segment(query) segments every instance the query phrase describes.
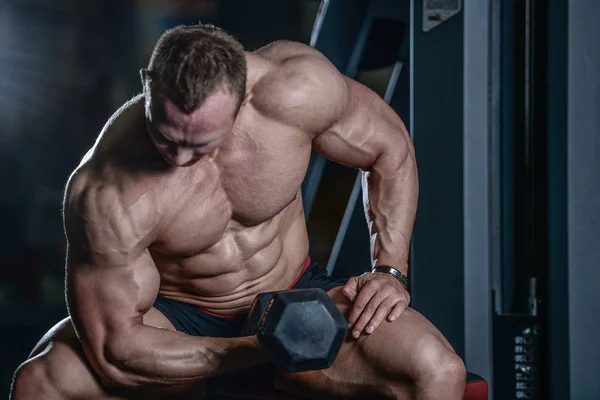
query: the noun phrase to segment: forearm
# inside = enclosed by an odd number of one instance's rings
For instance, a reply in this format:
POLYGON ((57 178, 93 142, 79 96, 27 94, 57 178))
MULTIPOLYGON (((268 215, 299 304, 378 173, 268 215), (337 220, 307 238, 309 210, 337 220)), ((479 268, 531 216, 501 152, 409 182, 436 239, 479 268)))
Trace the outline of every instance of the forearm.
POLYGON ((126 339, 118 338, 119 345, 107 346, 112 349, 107 361, 110 365, 104 364, 102 369, 117 385, 128 386, 136 386, 148 384, 174 384, 197 381, 225 372, 262 363, 268 361, 266 354, 260 347, 255 337, 221 338, 192 336, 168 330, 142 325, 138 325, 128 334, 126 339))
POLYGON ((382 154, 364 176, 363 181, 363 191, 369 194, 364 199, 365 212, 371 235, 371 248, 374 265, 386 265, 396 268, 406 275, 408 271, 408 260, 412 233, 417 207, 419 189, 417 169, 413 147, 407 137, 406 145, 398 151, 392 149, 387 153, 382 154))

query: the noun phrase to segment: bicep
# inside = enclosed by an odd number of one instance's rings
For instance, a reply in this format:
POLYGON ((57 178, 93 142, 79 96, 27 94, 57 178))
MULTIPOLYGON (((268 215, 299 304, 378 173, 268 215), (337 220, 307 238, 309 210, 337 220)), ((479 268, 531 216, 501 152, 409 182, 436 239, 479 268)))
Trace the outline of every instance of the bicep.
POLYGON ((403 160, 412 146, 407 130, 399 117, 391 107, 383 101, 380 96, 363 85, 348 78, 344 78, 347 89, 345 102, 346 106, 334 123, 313 139, 313 149, 327 159, 355 168, 368 169, 380 158, 403 160))
POLYGON ((158 291, 160 279, 156 268, 147 250, 145 229, 141 226, 133 226, 136 218, 118 199, 107 199, 105 194, 87 193, 84 199, 74 202, 66 202, 64 216, 65 231, 67 236, 67 270, 66 283, 68 308, 75 328, 87 355, 98 362, 102 362, 107 347, 119 342, 116 338, 126 337, 128 331, 141 322, 143 314, 151 307, 158 291))
POLYGON ((157 294, 160 280, 158 273, 147 251, 126 266, 120 266, 93 263, 85 264, 74 262, 69 254, 67 262, 67 301, 71 318, 78 335, 87 352, 99 356, 109 346, 113 344, 114 338, 126 336, 131 328, 142 322, 143 314, 150 309, 157 294))

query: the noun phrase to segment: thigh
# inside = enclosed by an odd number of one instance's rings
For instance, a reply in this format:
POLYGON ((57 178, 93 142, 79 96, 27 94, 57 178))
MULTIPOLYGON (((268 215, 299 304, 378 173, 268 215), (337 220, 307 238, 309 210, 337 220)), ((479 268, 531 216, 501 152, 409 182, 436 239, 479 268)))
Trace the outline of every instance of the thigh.
MULTIPOLYGON (((427 352, 438 354, 442 352, 454 353, 451 346, 443 336, 429 321, 416 311, 409 308, 395 322, 385 322, 371 335, 364 334, 357 340, 348 335, 332 367, 325 370, 296 373, 278 373, 276 377, 276 385, 279 389, 298 394, 304 394, 316 399, 347 398, 400 398, 409 397, 414 381, 422 373, 419 369, 424 364, 423 360, 432 358, 427 352)), ((341 293, 342 287, 337 287, 328 292, 346 318, 351 308, 351 304, 341 293)))
MULTIPOLYGON (((156 399, 177 397, 186 399, 188 394, 195 399, 202 399, 204 392, 204 385, 200 383, 193 385, 182 385, 170 387, 159 387, 140 390, 110 388, 103 386, 87 361, 73 327, 70 318, 65 318, 46 333, 33 350, 29 358, 19 369, 23 370, 34 365, 36 370, 42 370, 44 376, 51 384, 45 386, 44 390, 53 392, 47 398, 75 399, 156 399)), ((174 330, 173 326, 165 316, 153 307, 144 317, 144 324, 161 328, 174 330)), ((17 372, 15 380, 19 380, 19 370, 17 372)), ((29 382, 22 382, 19 384, 27 386, 29 382)), ((30 377, 35 377, 36 374, 26 374, 30 377)))

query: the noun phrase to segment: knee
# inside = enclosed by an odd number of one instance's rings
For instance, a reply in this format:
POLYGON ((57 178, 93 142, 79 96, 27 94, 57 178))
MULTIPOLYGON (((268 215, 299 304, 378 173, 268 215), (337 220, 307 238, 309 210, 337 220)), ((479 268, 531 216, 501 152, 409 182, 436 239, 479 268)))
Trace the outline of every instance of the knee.
POLYGON ((14 375, 11 391, 10 400, 21 400, 37 398, 47 398, 52 391, 52 386, 43 357, 27 361, 18 367, 14 375))
POLYGON ((466 371, 464 363, 460 357, 437 339, 434 342, 424 348, 421 354, 421 360, 417 368, 417 381, 424 382, 428 385, 433 385, 455 390, 459 391, 463 390, 466 383, 466 371))

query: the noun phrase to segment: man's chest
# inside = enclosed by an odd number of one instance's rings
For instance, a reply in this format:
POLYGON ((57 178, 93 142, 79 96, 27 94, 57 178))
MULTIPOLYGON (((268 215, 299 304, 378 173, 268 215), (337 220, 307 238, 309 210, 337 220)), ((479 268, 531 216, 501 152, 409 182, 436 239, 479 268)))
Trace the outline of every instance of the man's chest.
POLYGON ((230 236, 245 236, 243 230, 253 231, 276 217, 297 198, 310 158, 310 142, 291 131, 273 124, 265 124, 232 132, 232 137, 222 145, 215 157, 200 161, 197 165, 181 170, 181 174, 170 182, 167 190, 162 193, 164 214, 163 222, 159 232, 159 241, 166 252, 186 257, 201 253, 220 243, 228 232, 234 231, 239 234, 230 236))

